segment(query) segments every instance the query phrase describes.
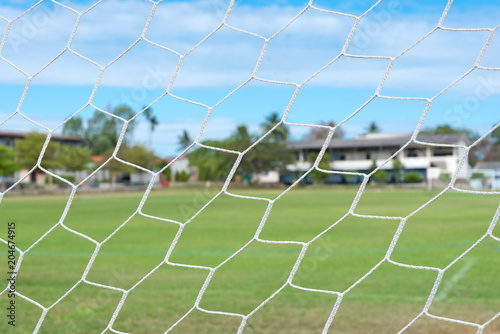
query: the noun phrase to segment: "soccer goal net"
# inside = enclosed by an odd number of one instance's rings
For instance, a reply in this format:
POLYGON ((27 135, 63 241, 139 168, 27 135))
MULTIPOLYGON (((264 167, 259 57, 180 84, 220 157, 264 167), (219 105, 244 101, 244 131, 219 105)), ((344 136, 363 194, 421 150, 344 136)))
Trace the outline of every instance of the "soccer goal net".
POLYGON ((198 0, 194 1, 110 0, 0 2, 0 210, 4 284, 0 299, 4 315, 0 328, 3 333, 283 333, 495 333, 500 331, 500 233, 498 228, 500 163, 499 97, 500 5, 455 1, 278 1, 198 0))

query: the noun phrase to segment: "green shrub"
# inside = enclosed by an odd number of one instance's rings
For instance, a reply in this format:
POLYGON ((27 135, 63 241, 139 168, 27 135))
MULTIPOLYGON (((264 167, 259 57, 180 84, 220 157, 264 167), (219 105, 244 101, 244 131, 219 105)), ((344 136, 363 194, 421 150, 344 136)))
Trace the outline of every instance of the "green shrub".
POLYGON ((451 174, 446 172, 441 172, 438 178, 441 181, 450 181, 451 179, 451 174))
POLYGON ((171 172, 170 168, 166 168, 168 169, 165 169, 163 173, 164 173, 165 177, 166 180, 169 181, 171 180, 171 172))
POLYGON ((386 183, 388 178, 388 174, 387 171, 383 170, 379 170, 373 174, 373 178, 374 178, 376 182, 381 183, 386 183))
POLYGON ((175 174, 175 180, 179 182, 187 182, 189 179, 189 174, 184 170, 182 170, 179 174, 178 170, 175 174))
POLYGON ((403 180, 406 183, 419 183, 423 181, 423 178, 419 173, 415 172, 405 173, 403 180))
MULTIPOLYGON (((61 177, 72 183, 74 183, 75 179, 76 178, 72 175, 62 175, 61 177)), ((58 183, 57 184, 61 183, 65 184, 64 182, 56 178, 54 178, 54 183, 58 183)))
MULTIPOLYGON (((359 180, 359 176, 357 175, 345 175, 345 174, 341 176, 343 176, 344 182, 351 184, 359 183, 358 182, 359 180)), ((358 173, 358 171, 356 170, 345 170, 345 172, 358 173)))
POLYGON ((485 175, 481 172, 473 172, 470 178, 471 180, 478 179, 485 179, 485 175))
MULTIPOLYGON (((314 169, 311 173, 310 175, 312 180, 316 183, 324 183, 324 181, 331 175, 320 171, 316 169, 314 169)), ((321 169, 326 170, 330 170, 329 164, 321 162, 318 166, 321 169)))

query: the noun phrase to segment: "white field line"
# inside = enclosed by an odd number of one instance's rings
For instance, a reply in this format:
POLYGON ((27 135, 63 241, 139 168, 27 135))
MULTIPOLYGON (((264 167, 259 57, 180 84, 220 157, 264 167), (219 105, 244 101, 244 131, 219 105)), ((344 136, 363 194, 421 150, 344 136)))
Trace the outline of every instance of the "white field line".
POLYGON ((475 258, 469 258, 465 263, 462 268, 451 277, 446 283, 443 288, 439 290, 434 299, 434 301, 441 301, 445 299, 453 289, 458 282, 472 267, 477 261, 475 258))

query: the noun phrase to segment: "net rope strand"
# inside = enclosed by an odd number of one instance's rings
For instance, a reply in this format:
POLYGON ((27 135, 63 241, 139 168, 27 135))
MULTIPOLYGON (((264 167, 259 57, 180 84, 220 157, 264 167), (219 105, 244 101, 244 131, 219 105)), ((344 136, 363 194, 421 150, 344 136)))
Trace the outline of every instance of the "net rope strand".
MULTIPOLYGON (((409 218, 424 209, 448 191, 455 191, 483 195, 498 195, 500 192, 485 192, 460 189, 455 185, 461 165, 453 174, 448 186, 442 191, 405 217, 366 215, 356 213, 356 208, 370 177, 397 156, 404 148, 413 143, 429 147, 457 147, 457 145, 447 145, 422 141, 417 138, 431 105, 436 99, 476 70, 500 71, 500 69, 479 65, 500 25, 494 28, 461 29, 442 26, 454 0, 448 1, 436 26, 395 57, 351 54, 347 51, 362 19, 381 4, 380 0, 359 16, 330 10, 314 5, 312 0, 295 16, 268 38, 257 33, 235 27, 227 23, 236 0, 230 1, 219 25, 184 54, 147 38, 146 34, 161 1, 147 0, 152 6, 140 36, 121 53, 107 64, 100 64, 72 49, 72 42, 83 17, 101 4, 102 0, 95 3, 85 11, 80 12, 69 5, 52 0, 53 4, 72 12, 77 16, 66 46, 53 58, 32 75, 15 65, 1 54, 13 24, 39 6, 43 1, 38 2, 12 20, 0 15, 0 19, 7 24, 0 46, 0 59, 25 77, 26 84, 15 112, 2 121, 1 126, 17 115, 43 130, 47 135, 36 165, 24 176, 0 195, 0 203, 4 196, 38 169, 70 186, 71 191, 61 218, 25 250, 15 248, 19 255, 15 271, 19 271, 27 254, 59 226, 67 231, 94 244, 95 248, 81 278, 52 305, 44 305, 16 291, 17 296, 39 308, 42 312, 33 333, 38 333, 48 313, 80 285, 84 284, 121 293, 121 297, 107 325, 102 332, 124 333, 112 328, 129 294, 162 266, 183 267, 207 272, 207 276, 192 307, 171 326, 165 333, 172 330, 194 311, 240 318, 241 322, 236 333, 243 333, 249 319, 287 287, 299 290, 338 296, 322 330, 327 333, 332 324, 345 296, 384 263, 415 270, 435 271, 437 275, 424 307, 421 312, 399 331, 404 332, 423 316, 477 328, 477 333, 481 333, 485 328, 499 317, 500 312, 481 324, 434 315, 428 312, 446 272, 487 238, 500 243, 498 232, 494 233, 500 214, 499 206, 486 232, 475 242, 444 268, 411 265, 392 260, 391 256, 409 218), (131 119, 125 119, 98 108, 92 103, 104 74, 109 67, 127 54, 141 41, 169 52, 180 58, 164 93, 147 106, 150 107, 165 96, 205 108, 207 112, 194 141, 180 154, 159 171, 154 172, 118 157, 117 154, 124 140, 128 125, 147 109, 145 108, 131 119), (348 121, 362 110, 375 98, 399 100, 415 100, 427 102, 413 134, 403 146, 370 174, 324 170, 318 167, 337 128, 348 121), (383 258, 344 291, 336 291, 308 288, 294 282, 294 278, 311 244, 350 216, 373 219, 398 220, 399 224, 383 258), (284 125, 324 128, 329 131, 317 158, 308 171, 275 198, 271 199, 233 194, 227 189, 243 157, 279 126, 284 125), (331 174, 362 176, 363 180, 349 209, 342 217, 306 242, 269 240, 259 238, 275 203, 289 192, 309 174, 315 170, 331 174), (437 30, 456 32, 489 32, 488 37, 471 67, 432 98, 387 96, 379 94, 397 60, 425 40, 437 30), (248 314, 243 314, 206 309, 200 306, 205 292, 218 269, 240 254, 254 242, 277 244, 292 244, 302 247, 285 283, 272 293, 248 314), (213 106, 174 95, 170 91, 182 66, 183 60, 222 28, 225 28, 261 39, 263 43, 257 62, 249 77, 213 106), (360 107, 334 127, 317 124, 305 124, 288 121, 287 116, 302 87, 342 57, 365 59, 383 59, 389 62, 374 94, 360 107), (303 82, 288 82, 263 78, 257 74, 269 44, 295 21, 309 10, 332 15, 340 15, 354 21, 341 52, 303 82), (211 267, 172 262, 170 258, 185 228, 189 224, 221 195, 225 195, 255 201, 265 201, 268 206, 252 239, 217 266, 211 267), (113 159, 149 174, 151 179, 136 210, 101 242, 66 226, 64 221, 79 188, 113 159), (220 191, 208 200, 197 212, 184 222, 154 216, 142 212, 145 203, 153 188, 155 179, 188 151, 195 147, 223 152, 234 155, 235 161, 220 191), (296 88, 280 121, 269 131, 242 152, 204 145, 199 141, 214 108, 250 82, 252 80, 281 85, 290 85, 296 88), (102 246, 138 215, 177 226, 177 232, 162 261, 140 279, 129 290, 90 281, 87 276, 102 246), (41 165, 53 133, 89 106, 123 123, 119 138, 112 156, 77 185, 41 165), (88 102, 69 118, 52 130, 22 113, 21 108, 33 80, 65 53, 70 53, 100 70, 88 102)), ((500 122, 478 140, 468 146, 460 146, 466 153, 500 126, 500 122)), ((0 294, 6 294, 10 287, 9 282, 0 294)), ((459 164, 465 164, 465 155, 459 164)), ((0 239, 2 243, 7 244, 6 240, 0 239)))

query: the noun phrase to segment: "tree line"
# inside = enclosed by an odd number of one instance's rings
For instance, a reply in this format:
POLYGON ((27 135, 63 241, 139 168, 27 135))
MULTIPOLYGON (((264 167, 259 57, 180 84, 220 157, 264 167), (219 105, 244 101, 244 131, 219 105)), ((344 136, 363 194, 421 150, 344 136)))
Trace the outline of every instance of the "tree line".
MULTIPOLYGON (((96 110, 93 116, 86 122, 80 117, 73 117, 64 124, 62 133, 65 135, 77 136, 83 139, 83 146, 92 156, 100 156, 107 159, 113 154, 123 128, 124 123, 119 119, 96 110)), ((152 150, 148 148, 143 144, 132 144, 135 127, 135 122, 129 122, 117 155, 118 158, 151 170, 157 165, 159 159, 152 150)), ((112 114, 123 119, 128 120, 135 116, 135 112, 127 105, 123 105, 117 107, 112 110, 112 114)), ((135 169, 128 165, 120 163, 116 160, 112 160, 106 165, 108 170, 120 172, 127 174, 132 173, 135 169)), ((159 123, 151 108, 145 107, 143 114, 150 125, 150 143, 152 134, 159 123)), ((81 160, 89 162, 84 155, 81 160)))
MULTIPOLYGON (((50 140, 45 150, 41 166, 47 169, 60 169, 68 171, 81 171, 90 168, 91 156, 100 156, 106 159, 112 155, 118 141, 124 123, 119 119, 96 110, 91 118, 85 121, 79 116, 72 117, 63 124, 62 135, 78 137, 82 139, 82 146, 64 145, 58 141, 50 140)), ((7 176, 21 169, 31 169, 36 165, 47 135, 41 132, 31 131, 26 134, 24 138, 16 140, 13 148, 5 146, 0 146, 0 175, 7 176)), ((131 144, 134 130, 134 123, 130 122, 128 126, 117 156, 126 161, 152 170, 158 163, 159 158, 152 151, 142 144, 131 144)), ((126 120, 136 115, 130 107, 123 105, 115 108, 109 113, 126 120)), ((107 169, 111 171, 118 171, 124 173, 132 173, 135 169, 128 165, 120 163, 113 159, 107 165, 107 169)), ((150 125, 150 134, 154 131, 159 122, 150 108, 145 108, 143 113, 150 125)))
MULTIPOLYGON (((235 174, 244 179, 250 179, 253 175, 272 170, 284 170, 293 160, 292 153, 286 149, 286 142, 290 136, 289 127, 283 123, 275 127, 281 120, 279 113, 273 111, 260 125, 261 133, 250 133, 246 125, 239 125, 227 138, 220 140, 206 140, 199 146, 189 152, 190 165, 198 168, 200 180, 218 180, 227 177, 238 156, 235 152, 242 152, 258 141, 260 142, 243 156, 235 174), (218 149, 208 149, 202 146, 213 147, 218 149)), ((107 159, 113 154, 124 124, 118 117, 127 120, 135 116, 134 111, 125 104, 107 112, 112 116, 97 110, 90 119, 85 120, 78 116, 72 117, 63 125, 62 134, 82 138, 83 142, 81 147, 65 145, 53 140, 49 142, 43 157, 42 166, 48 169, 63 169, 69 171, 78 171, 87 169, 92 156, 97 155, 107 159)), ((31 169, 37 162, 47 134, 30 132, 22 139, 16 140, 14 149, 0 145, 0 175, 7 176, 22 168, 31 169)), ((133 144, 134 122, 130 122, 117 155, 118 158, 151 170, 162 168, 164 164, 163 160, 156 156, 152 150, 143 144, 133 144)), ((500 126, 489 134, 489 136, 471 147, 469 161, 473 165, 479 161, 500 161, 500 126)), ((473 143, 481 137, 475 132, 464 128, 453 128, 447 125, 442 125, 421 130, 420 134, 440 135, 455 134, 465 134, 473 143)), ((334 121, 320 122, 321 127, 312 127, 303 138, 307 140, 321 140, 327 137, 329 130, 337 125, 334 121)), ((128 165, 120 163, 113 159, 107 165, 108 170, 131 174, 135 169, 128 165)), ((150 146, 152 134, 159 123, 151 108, 144 108, 143 114, 150 126, 150 146)), ((183 151, 193 143, 187 131, 183 130, 178 137, 178 150, 183 151)), ((365 129, 366 133, 376 133, 382 131, 376 122, 372 122, 365 129)), ((344 138, 344 133, 342 127, 337 126, 333 138, 344 138)), ((319 167, 326 169, 328 162, 324 160, 319 167)), ((320 173, 313 173, 314 178, 321 179, 320 173)), ((377 175, 379 179, 385 178, 382 172, 377 175)))
POLYGON ((284 123, 275 128, 280 121, 280 116, 276 112, 270 114, 261 125, 261 133, 254 134, 250 133, 246 125, 239 125, 226 139, 218 140, 207 140, 201 143, 203 146, 197 148, 189 153, 189 162, 191 166, 196 166, 199 174, 198 177, 200 181, 215 180, 222 180, 227 178, 238 156, 236 152, 241 152, 246 150, 259 140, 258 144, 254 146, 244 155, 235 172, 236 177, 244 181, 249 181, 256 174, 273 170, 285 170, 286 166, 293 161, 293 155, 286 147, 286 142, 289 137, 289 128, 284 123))

